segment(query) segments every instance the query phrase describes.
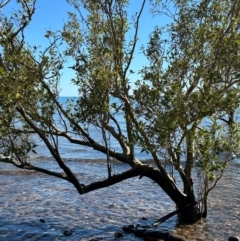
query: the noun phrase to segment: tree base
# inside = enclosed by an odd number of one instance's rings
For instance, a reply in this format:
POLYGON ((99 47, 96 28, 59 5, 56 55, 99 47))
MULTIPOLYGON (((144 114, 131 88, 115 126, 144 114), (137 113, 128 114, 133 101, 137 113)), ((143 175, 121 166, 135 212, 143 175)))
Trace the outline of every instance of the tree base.
POLYGON ((189 204, 168 214, 158 220, 151 225, 141 226, 137 225, 137 226, 134 225, 124 226, 123 229, 126 232, 130 232, 135 234, 135 236, 145 238, 158 239, 162 239, 166 241, 184 241, 183 239, 172 235, 168 232, 158 231, 152 229, 154 229, 161 224, 167 220, 175 215, 178 215, 178 224, 194 223, 201 219, 201 214, 200 216, 199 210, 196 205, 192 204, 189 204))
POLYGON ((198 208, 195 204, 195 206, 191 206, 188 208, 183 211, 185 212, 179 212, 178 215, 178 224, 191 224, 195 223, 201 219, 202 217, 201 213, 200 213, 198 208))

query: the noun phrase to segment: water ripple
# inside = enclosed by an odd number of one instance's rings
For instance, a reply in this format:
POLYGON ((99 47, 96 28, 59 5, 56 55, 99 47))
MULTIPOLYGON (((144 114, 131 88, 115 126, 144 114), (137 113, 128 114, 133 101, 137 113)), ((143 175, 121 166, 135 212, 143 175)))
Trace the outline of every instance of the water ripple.
MULTIPOLYGON (((162 192, 158 186, 151 181, 145 178, 141 179, 135 178, 128 180, 109 188, 103 189, 81 196, 76 191, 72 185, 64 181, 37 173, 18 170, 11 167, 6 168, 1 166, 0 169, 1 178, 0 183, 1 201, 0 210, 1 215, 0 228, 0 240, 44 240, 75 240, 88 241, 92 239, 109 241, 114 240, 114 232, 122 232, 121 226, 131 224, 149 224, 175 209, 172 201, 162 192), (67 230, 71 230, 72 235, 66 237, 63 233, 67 230), (144 216, 148 220, 142 220, 144 216)), ((220 182, 218 186, 210 195, 209 210, 209 215, 207 220, 203 220, 196 224, 188 226, 175 227, 176 220, 174 217, 158 228, 161 230, 169 230, 178 235, 190 241, 201 241, 226 240, 229 236, 238 234, 240 229, 240 211, 239 207, 240 189, 240 169, 236 169, 236 164, 229 168, 226 174, 220 182)), ((93 176, 89 176, 91 167, 96 171, 98 178, 102 178, 105 168, 101 163, 94 163, 87 161, 80 170, 78 164, 70 163, 76 171, 81 170, 80 176, 88 183, 93 181, 93 176)), ((140 240, 132 235, 124 233, 124 237, 120 240, 127 241, 140 240)), ((127 167, 119 165, 121 171, 127 167)), ((49 165, 49 161, 41 163, 44 165, 49 165)))

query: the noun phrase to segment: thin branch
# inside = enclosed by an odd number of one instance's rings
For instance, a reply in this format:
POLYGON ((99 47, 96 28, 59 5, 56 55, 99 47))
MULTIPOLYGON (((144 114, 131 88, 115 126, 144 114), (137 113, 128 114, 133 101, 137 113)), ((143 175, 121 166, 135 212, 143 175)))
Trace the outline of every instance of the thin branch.
POLYGON ((4 0, 6 1, 3 0, 0 4, 0 9, 7 5, 10 1, 11 0, 4 0))
POLYGON ((152 145, 150 140, 146 133, 139 125, 138 121, 135 116, 133 112, 132 107, 129 100, 126 96, 122 96, 122 95, 118 98, 121 98, 125 103, 125 110, 130 117, 132 121, 136 127, 136 128, 142 136, 144 139, 147 145, 152 147, 151 154, 160 171, 165 174, 166 177, 167 175, 166 170, 165 170, 160 161, 157 154, 156 150, 153 145, 152 145))
MULTIPOLYGON (((107 148, 95 142, 93 143, 91 143, 87 141, 82 141, 78 139, 74 138, 66 132, 63 132, 60 130, 54 125, 53 126, 56 132, 55 134, 67 138, 70 143, 79 144, 77 145, 87 146, 93 148, 93 149, 101 152, 105 154, 107 153, 107 148)), ((116 159, 121 162, 129 164, 131 166, 132 166, 135 164, 128 160, 126 153, 120 153, 113 151, 115 150, 108 149, 109 153, 110 156, 116 159)))
POLYGON ((70 180, 65 173, 60 173, 47 170, 46 169, 35 166, 29 163, 24 163, 18 164, 12 160, 8 157, 7 158, 2 156, 0 156, 0 162, 8 163, 13 165, 21 169, 28 170, 36 171, 39 172, 52 176, 63 179, 67 181, 71 182, 70 180))
POLYGON ((136 28, 134 36, 134 40, 132 50, 131 48, 129 60, 126 67, 124 71, 124 75, 125 77, 132 61, 134 52, 136 47, 138 32, 140 18, 143 11, 146 0, 144 0, 142 3, 142 5, 139 13, 137 17, 137 20, 135 24, 136 28))
POLYGON ((105 145, 105 147, 107 151, 106 155, 107 157, 107 164, 108 176, 110 179, 111 175, 111 165, 109 155, 110 157, 109 152, 108 143, 107 141, 106 132, 103 126, 105 124, 102 124, 101 131, 102 129, 102 134, 105 145))
POLYGON ((87 134, 75 120, 74 122, 74 119, 69 115, 68 114, 63 108, 61 105, 56 99, 54 95, 47 84, 45 82, 42 78, 41 80, 40 80, 43 86, 47 91, 48 93, 51 97, 53 101, 59 109, 63 114, 73 125, 76 129, 80 131, 80 132, 83 136, 85 138, 91 143, 95 142, 94 141, 88 134, 88 132, 87 134))
POLYGON ((30 10, 26 2, 24 1, 25 6, 27 6, 28 20, 24 21, 21 27, 15 32, 11 35, 11 39, 13 39, 21 32, 26 28, 32 19, 32 17, 35 12, 36 8, 35 9, 36 0, 34 0, 33 3, 33 8, 30 10))
POLYGON ((123 137, 119 124, 115 118, 109 113, 109 116, 112 121, 113 119, 113 121, 116 125, 118 130, 118 134, 115 130, 114 127, 107 125, 104 126, 104 127, 119 143, 123 151, 126 155, 128 155, 130 151, 129 152, 129 148, 124 139, 124 135, 123 137))
POLYGON ((75 187, 80 194, 83 192, 82 187, 82 186, 79 182, 76 177, 71 170, 64 162, 60 156, 60 155, 57 149, 53 148, 53 147, 45 135, 45 133, 34 124, 28 117, 24 109, 21 105, 20 105, 16 107, 16 109, 21 115, 28 124, 39 136, 43 141, 47 147, 50 152, 57 162, 60 168, 65 172, 68 177, 70 181, 75 187))

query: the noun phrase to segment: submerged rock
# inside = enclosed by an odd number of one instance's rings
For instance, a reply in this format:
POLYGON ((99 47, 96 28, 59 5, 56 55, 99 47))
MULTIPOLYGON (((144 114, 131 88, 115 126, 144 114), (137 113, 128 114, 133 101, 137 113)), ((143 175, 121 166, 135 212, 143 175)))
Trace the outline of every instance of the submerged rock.
POLYGON ((232 237, 229 237, 228 241, 240 241, 240 238, 235 236, 230 236, 232 237))
POLYGON ((72 235, 74 233, 70 230, 65 230, 63 233, 63 235, 68 236, 72 235))
POLYGON ((122 238, 124 235, 120 232, 116 232, 114 235, 115 238, 122 238))
POLYGON ((123 226, 122 229, 126 232, 130 232, 135 234, 135 236, 144 238, 161 239, 165 240, 166 241, 186 241, 180 237, 173 235, 168 232, 159 231, 155 231, 149 230, 145 228, 141 228, 133 225, 129 225, 127 226, 123 226))

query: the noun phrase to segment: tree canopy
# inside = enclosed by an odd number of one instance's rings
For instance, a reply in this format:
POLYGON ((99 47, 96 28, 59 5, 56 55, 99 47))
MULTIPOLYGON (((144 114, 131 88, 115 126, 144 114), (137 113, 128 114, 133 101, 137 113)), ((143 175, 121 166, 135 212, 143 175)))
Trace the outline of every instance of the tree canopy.
POLYGON ((1 161, 11 163, 19 168, 38 171, 64 179, 72 183, 80 194, 109 186, 135 176, 150 178, 158 184, 176 204, 179 209, 190 203, 194 203, 194 208, 182 215, 184 220, 192 222, 207 215, 207 196, 220 178, 233 153, 237 152, 239 141, 239 133, 237 120, 232 120, 238 108, 240 99, 239 93, 240 39, 239 29, 240 19, 240 2, 236 0, 182 0, 142 1, 134 16, 128 16, 129 1, 109 0, 66 0, 74 8, 61 30, 55 32, 47 30, 45 36, 49 41, 49 45, 43 50, 29 43, 24 34, 27 27, 34 17, 36 0, 18 0, 20 11, 13 11, 12 16, 0 15, 0 127, 1 161), (89 147, 106 155, 106 179, 88 184, 81 182, 67 165, 59 152, 59 137, 64 138, 74 145, 80 145, 89 147), (43 142, 64 173, 55 172, 32 165, 28 155, 37 145, 28 137, 36 133, 43 142), (138 32, 142 25, 141 20, 143 10, 148 4, 152 5, 150 13, 157 18, 163 15, 169 19, 169 24, 155 26, 149 37, 149 41, 138 48, 138 32), (75 78, 68 80, 75 85, 78 91, 78 98, 64 106, 59 102, 61 71, 65 68, 70 68, 75 74, 75 78), (113 158, 118 161, 129 165, 129 170, 113 175, 111 164, 113 158), (138 146, 151 155, 155 165, 140 161, 135 151, 138 146), (132 69, 134 62, 138 61, 136 51, 142 53, 146 60, 140 69, 132 69), (92 125, 102 133, 102 141, 96 140, 89 130, 92 125), (109 136, 119 143, 119 149, 112 150, 109 140, 109 136), (183 183, 176 183, 173 175, 179 175, 183 183), (198 180, 193 180, 194 167, 197 171, 198 180), (120 124, 118 118, 119 113, 123 116, 124 122, 120 124), (56 124, 56 114, 61 121, 56 124))

